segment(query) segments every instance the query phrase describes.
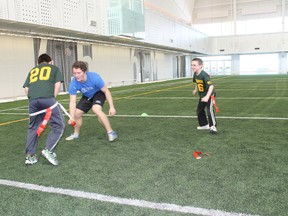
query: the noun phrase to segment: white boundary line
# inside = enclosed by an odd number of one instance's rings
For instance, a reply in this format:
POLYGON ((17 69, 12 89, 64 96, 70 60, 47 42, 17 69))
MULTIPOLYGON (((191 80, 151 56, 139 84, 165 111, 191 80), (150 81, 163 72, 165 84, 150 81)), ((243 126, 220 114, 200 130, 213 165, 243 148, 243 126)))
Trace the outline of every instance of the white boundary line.
MULTIPOLYGON (((288 120, 288 118, 282 117, 248 117, 242 116, 236 117, 238 116, 217 116, 217 119, 238 119, 257 120, 288 120)), ((113 117, 122 117, 141 118, 197 118, 197 116, 175 116, 169 115, 171 116, 163 115, 150 115, 146 116, 136 115, 116 115, 113 117)), ((18 116, 24 115, 28 116, 28 113, 0 113, 0 115, 20 115, 18 116)), ((95 116, 94 114, 84 114, 83 117, 88 117, 95 116)))
POLYGON ((199 208, 188 206, 183 206, 174 204, 164 203, 157 203, 143 200, 135 199, 123 198, 94 193, 75 190, 66 189, 50 187, 43 186, 39 185, 20 182, 8 180, 0 179, 0 184, 3 185, 19 188, 38 191, 42 192, 49 193, 57 194, 94 200, 124 205, 134 206, 144 208, 148 208, 158 210, 175 212, 184 213, 188 213, 209 216, 254 216, 252 215, 239 213, 227 212, 222 211, 218 210, 199 208))
POLYGON ((26 105, 27 106, 23 106, 12 108, 11 108, 0 110, 0 112, 2 112, 14 110, 23 110, 24 107, 27 112, 26 114, 28 114, 28 106, 26 105))
MULTIPOLYGON (((128 98, 124 98, 122 99, 135 100, 185 100, 199 100, 199 97, 144 97, 140 95, 141 96, 135 96, 128 98)), ((288 100, 288 97, 248 97, 250 98, 244 97, 234 97, 230 98, 226 97, 216 97, 217 100, 273 100, 277 99, 282 100, 288 100)))
MULTIPOLYGON (((243 119, 264 120, 288 120, 288 118, 276 117, 237 117, 221 116, 217 116, 217 119, 243 119)), ((160 118, 197 118, 197 116, 174 116, 150 115, 146 116, 136 115, 115 115, 115 117, 138 117, 145 118, 143 117, 160 118)), ((86 114, 86 116, 94 116, 96 115, 90 114, 86 114)))

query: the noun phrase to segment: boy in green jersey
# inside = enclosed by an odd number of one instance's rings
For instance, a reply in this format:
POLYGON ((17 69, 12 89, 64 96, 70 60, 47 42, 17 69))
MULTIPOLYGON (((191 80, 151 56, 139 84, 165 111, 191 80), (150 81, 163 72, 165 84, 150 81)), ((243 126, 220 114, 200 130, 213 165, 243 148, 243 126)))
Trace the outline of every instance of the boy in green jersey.
POLYGON ((23 86, 25 93, 28 97, 29 105, 29 122, 26 146, 26 157, 25 164, 30 165, 35 164, 38 160, 36 156, 36 151, 38 136, 40 136, 39 129, 44 126, 49 122, 51 127, 51 130, 48 135, 46 142, 45 149, 40 152, 52 165, 58 165, 58 161, 55 153, 55 149, 63 133, 65 127, 64 118, 56 100, 56 97, 60 91, 61 84, 63 81, 63 76, 58 68, 52 64, 52 60, 50 56, 46 54, 43 54, 38 57, 38 65, 30 70, 23 86), (41 112, 42 110, 46 110, 46 114, 41 112))
POLYGON ((213 85, 209 75, 203 70, 202 71, 203 66, 203 62, 202 59, 198 58, 194 58, 192 61, 192 69, 194 73, 193 76, 193 80, 196 84, 195 89, 192 91, 195 96, 198 91, 198 93, 200 97, 198 103, 197 110, 197 114, 199 126, 196 128, 199 130, 206 130, 204 129, 210 130, 210 133, 215 134, 217 133, 215 112, 211 98, 212 95, 216 96, 215 95, 214 85, 213 85), (206 109, 207 107, 207 115, 206 117, 205 107, 206 109), (208 115, 208 121, 207 118, 208 115))

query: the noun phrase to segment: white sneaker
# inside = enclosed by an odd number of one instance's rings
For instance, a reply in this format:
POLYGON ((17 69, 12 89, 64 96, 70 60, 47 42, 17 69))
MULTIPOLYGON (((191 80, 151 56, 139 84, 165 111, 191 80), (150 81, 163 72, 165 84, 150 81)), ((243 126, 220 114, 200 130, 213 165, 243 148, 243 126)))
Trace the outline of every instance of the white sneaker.
POLYGON ((197 129, 200 130, 206 130, 210 129, 209 124, 208 124, 204 126, 198 126, 197 129))
POLYGON ((70 136, 66 138, 67 141, 71 141, 72 140, 80 138, 79 137, 79 135, 71 134, 70 136))
POLYGON ((58 161, 57 158, 56 154, 55 152, 51 152, 47 149, 45 149, 41 151, 42 156, 46 158, 50 163, 56 166, 60 163, 58 161))
POLYGON ((116 132, 114 131, 112 131, 108 133, 108 140, 111 142, 117 139, 117 137, 118 137, 116 132))
POLYGON ((25 161, 25 165, 30 165, 34 164, 38 162, 38 160, 36 156, 37 155, 29 155, 28 157, 28 154, 25 161))
POLYGON ((215 126, 211 126, 210 131, 211 134, 217 134, 217 128, 215 126))

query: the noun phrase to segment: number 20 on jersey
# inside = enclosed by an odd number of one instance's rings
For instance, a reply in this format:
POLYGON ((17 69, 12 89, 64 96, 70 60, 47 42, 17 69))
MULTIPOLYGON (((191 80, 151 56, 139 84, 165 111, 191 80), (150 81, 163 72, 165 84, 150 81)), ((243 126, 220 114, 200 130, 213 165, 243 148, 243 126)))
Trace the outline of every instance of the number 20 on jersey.
POLYGON ((44 67, 40 68, 35 68, 30 71, 30 84, 39 80, 49 80, 51 72, 51 67, 44 67))

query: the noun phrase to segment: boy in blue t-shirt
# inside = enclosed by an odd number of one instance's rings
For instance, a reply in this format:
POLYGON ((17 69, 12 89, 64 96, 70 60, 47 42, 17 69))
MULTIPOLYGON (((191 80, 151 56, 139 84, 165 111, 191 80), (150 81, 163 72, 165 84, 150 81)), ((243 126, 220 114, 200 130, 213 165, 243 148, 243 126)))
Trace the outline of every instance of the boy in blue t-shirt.
MULTIPOLYGON (((79 138, 80 130, 82 123, 82 117, 83 113, 87 113, 91 109, 95 114, 99 121, 107 131, 109 142, 113 141, 117 138, 117 134, 112 128, 109 120, 105 113, 102 110, 105 100, 107 100, 109 107, 109 115, 113 117, 116 113, 113 102, 112 96, 108 88, 102 79, 99 74, 92 72, 88 72, 85 62, 81 61, 76 61, 72 66, 74 77, 71 82, 69 86, 68 92, 70 96, 69 111, 71 116, 76 122, 74 129, 74 133, 65 139, 68 140, 73 140, 79 138), (82 97, 76 106, 76 99, 77 91, 81 92, 82 97)), ((73 121, 69 120, 69 124, 73 121)))

